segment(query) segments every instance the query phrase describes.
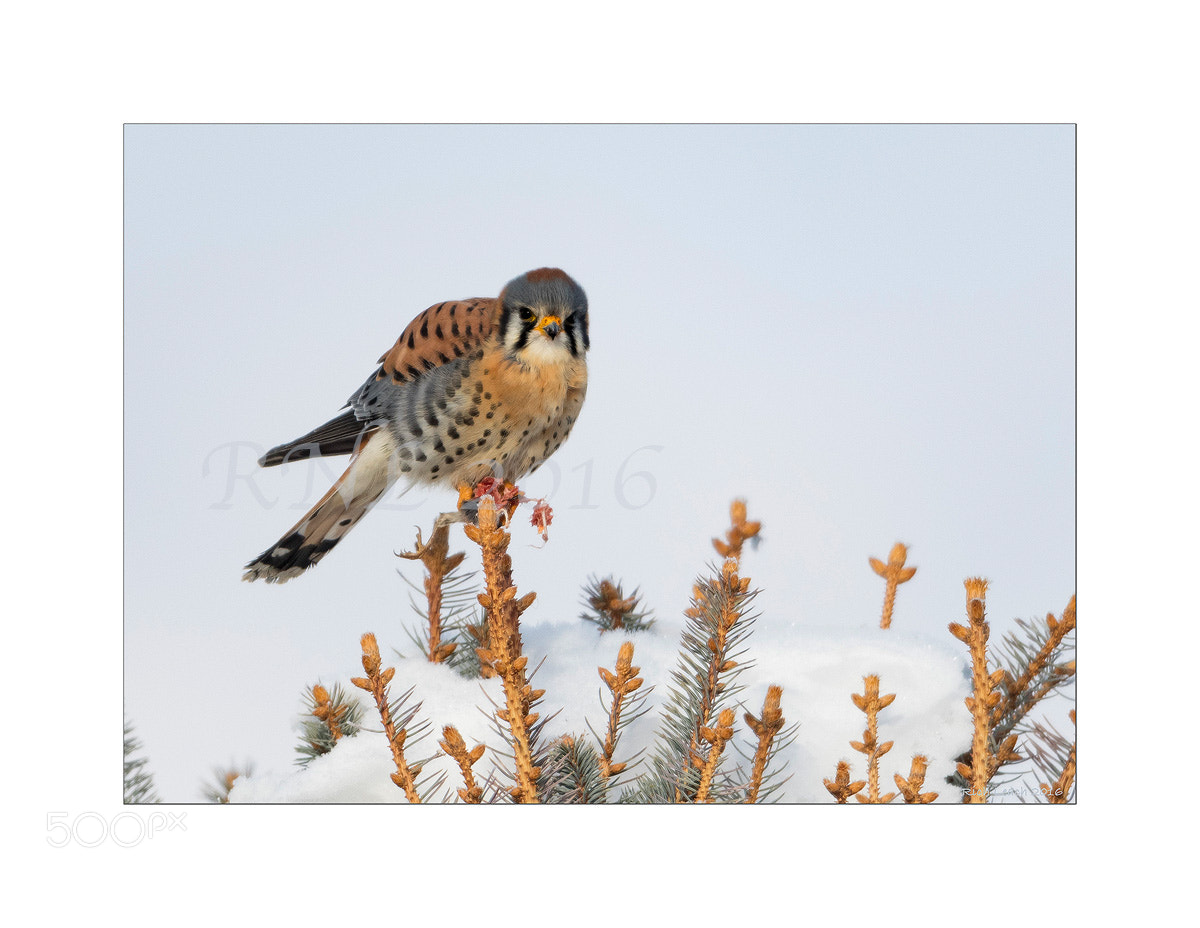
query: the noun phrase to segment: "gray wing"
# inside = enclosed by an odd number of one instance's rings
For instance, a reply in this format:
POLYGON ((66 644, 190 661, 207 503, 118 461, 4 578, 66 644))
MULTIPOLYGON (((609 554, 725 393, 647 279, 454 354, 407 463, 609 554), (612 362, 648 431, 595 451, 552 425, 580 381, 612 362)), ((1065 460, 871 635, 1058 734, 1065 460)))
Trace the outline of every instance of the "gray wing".
POLYGON ((271 449, 258 461, 262 467, 313 457, 347 454, 357 451, 366 436, 402 411, 408 415, 419 414, 435 394, 445 396, 456 386, 470 357, 478 355, 481 345, 493 329, 496 301, 487 297, 445 302, 427 308, 409 324, 394 345, 379 358, 380 366, 347 401, 348 410, 299 438, 271 449))

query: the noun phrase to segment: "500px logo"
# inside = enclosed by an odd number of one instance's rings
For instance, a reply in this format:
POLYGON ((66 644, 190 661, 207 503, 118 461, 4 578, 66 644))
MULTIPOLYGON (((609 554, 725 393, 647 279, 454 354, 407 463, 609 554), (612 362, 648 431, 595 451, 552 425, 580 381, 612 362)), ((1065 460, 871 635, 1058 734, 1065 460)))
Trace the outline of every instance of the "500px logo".
POLYGON ((72 817, 68 812, 48 812, 47 817, 47 842, 53 847, 64 847, 73 843, 83 847, 96 847, 108 841, 121 847, 133 847, 160 834, 177 830, 186 831, 183 812, 157 811, 146 813, 123 811, 109 818, 97 812, 84 812, 72 817))

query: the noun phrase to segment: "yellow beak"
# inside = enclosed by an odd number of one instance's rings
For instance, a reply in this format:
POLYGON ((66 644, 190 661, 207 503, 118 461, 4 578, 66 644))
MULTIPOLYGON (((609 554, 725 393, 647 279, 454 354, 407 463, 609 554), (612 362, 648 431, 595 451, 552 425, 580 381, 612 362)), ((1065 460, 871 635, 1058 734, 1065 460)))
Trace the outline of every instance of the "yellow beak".
POLYGON ((537 325, 537 329, 542 332, 545 336, 552 340, 562 331, 562 323, 559 317, 552 315, 548 315, 541 320, 537 325))

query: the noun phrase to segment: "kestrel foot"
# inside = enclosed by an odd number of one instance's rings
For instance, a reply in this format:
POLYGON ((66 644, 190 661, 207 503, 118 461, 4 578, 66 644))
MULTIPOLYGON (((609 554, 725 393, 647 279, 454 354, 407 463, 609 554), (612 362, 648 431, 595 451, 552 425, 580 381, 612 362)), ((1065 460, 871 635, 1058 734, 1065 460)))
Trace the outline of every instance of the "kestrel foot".
POLYGON ((410 552, 397 552, 397 556, 411 560, 421 560, 430 548, 436 548, 440 545, 444 552, 447 545, 447 539, 443 537, 439 538, 439 532, 445 533, 448 529, 448 523, 444 524, 439 520, 435 522, 434 530, 428 542, 423 542, 421 530, 418 526, 414 550, 410 552))
POLYGON ((464 507, 453 512, 442 513, 435 520, 435 531, 442 528, 446 528, 451 525, 460 523, 477 524, 477 502, 468 500, 464 507))

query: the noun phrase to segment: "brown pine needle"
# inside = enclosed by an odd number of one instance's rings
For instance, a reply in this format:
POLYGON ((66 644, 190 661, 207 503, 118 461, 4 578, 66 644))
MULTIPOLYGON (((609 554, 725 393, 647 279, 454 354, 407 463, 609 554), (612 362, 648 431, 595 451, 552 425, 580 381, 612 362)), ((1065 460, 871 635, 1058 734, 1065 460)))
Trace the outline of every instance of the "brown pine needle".
POLYGON ((970 578, 965 581, 969 628, 952 622, 948 628, 956 638, 968 645, 972 660, 972 694, 964 699, 973 720, 973 737, 969 765, 963 762, 958 763, 956 770, 969 783, 964 800, 971 803, 983 803, 987 800, 989 780, 1000 766, 1020 759, 1015 751, 1017 736, 1013 734, 997 747, 995 754, 989 749, 992 714, 1003 698, 999 688, 1006 675, 1003 670, 987 673, 987 642, 990 631, 985 615, 986 579, 970 578))
MULTIPOLYGON (((721 604, 720 612, 715 618, 716 633, 708 642, 710 657, 706 673, 699 675, 698 681, 701 685, 700 709, 696 727, 690 739, 688 754, 694 766, 701 769, 706 761, 700 750, 701 731, 711 724, 714 708, 725 685, 720 679, 720 675, 734 669, 738 665, 734 660, 723 658, 730 633, 743 614, 737 606, 739 596, 749 591, 750 579, 738 576, 738 560, 730 556, 723 564, 719 576, 711 581, 720 593, 717 598, 721 604)), ((704 589, 697 585, 693 592, 693 605, 684 613, 690 618, 698 618, 708 609, 709 598, 704 589)), ((683 790, 676 788, 676 802, 684 799, 683 790)))
POLYGON ((203 793, 208 802, 220 804, 230 804, 229 795, 237 779, 244 775, 249 776, 253 771, 248 764, 244 769, 231 768, 227 769, 220 768, 213 770, 213 779, 204 788, 203 793))
POLYGON ((637 676, 641 668, 631 665, 635 646, 626 640, 620 647, 616 665, 616 674, 603 667, 598 668, 599 674, 612 694, 612 703, 610 709, 608 726, 600 760, 601 775, 606 779, 625 770, 625 763, 612 763, 617 740, 621 711, 628 698, 643 684, 643 679, 637 676))
POLYGON ((752 766, 747 802, 756 803, 759 794, 766 765, 774 739, 782 729, 785 723, 781 710, 782 687, 774 685, 769 686, 760 718, 756 718, 747 712, 744 716, 745 721, 758 738, 758 742, 752 766))
POLYGON ((488 623, 485 615, 479 623, 467 623, 464 627, 467 634, 474 643, 473 649, 479 660, 479 677, 486 679, 495 677, 496 673, 492 665, 492 656, 488 623))
POLYGON ((895 797, 894 793, 881 794, 879 787, 879 768, 878 759, 887 753, 894 746, 892 741, 878 743, 878 713, 893 702, 896 694, 889 694, 881 697, 879 693, 879 678, 876 674, 864 677, 864 691, 862 695, 852 694, 852 701, 867 717, 867 728, 864 733, 862 742, 850 741, 851 747, 867 756, 868 778, 868 792, 866 796, 860 794, 855 797, 859 802, 870 803, 888 803, 895 797))
POLYGON ((703 764, 700 782, 695 795, 695 803, 712 802, 708 794, 715 772, 725 745, 733 736, 734 711, 730 707, 721 711, 715 728, 701 727, 700 738, 711 745, 703 764))
POLYGON ((1065 804, 1069 802, 1070 791, 1075 777, 1076 767, 1076 747, 1073 743, 1070 749, 1068 761, 1059 777, 1053 786, 1042 785, 1044 793, 1051 804, 1065 804))
POLYGON ((428 634, 428 661, 436 663, 444 662, 457 647, 452 641, 442 645, 441 609, 444 578, 459 565, 465 557, 464 553, 448 554, 449 540, 449 526, 444 524, 436 527, 428 543, 423 544, 418 530, 415 549, 411 552, 401 552, 398 556, 411 560, 420 560, 424 566, 426 574, 424 585, 427 598, 428 634))
MULTIPOLYGON (((1062 771, 1053 785, 1040 784, 1044 795, 1051 804, 1067 804, 1070 800, 1070 792, 1076 773, 1076 745, 1073 741, 1070 747, 1067 760, 1062 771)), ((1076 713, 1073 708, 1068 714, 1072 725, 1076 724, 1076 713)))
POLYGON ((394 783, 403 790, 410 803, 420 803, 421 799, 416 790, 414 780, 420 768, 410 768, 404 756, 403 747, 407 733, 405 729, 397 729, 391 716, 388 697, 388 687, 395 673, 395 668, 382 668, 380 654, 374 633, 365 633, 361 639, 363 667, 367 674, 366 678, 355 677, 350 680, 356 686, 372 694, 379 712, 397 771, 390 776, 394 783))
POLYGON ((873 557, 869 559, 870 565, 875 572, 886 580, 885 595, 880 627, 886 629, 890 627, 897 588, 900 583, 908 582, 915 574, 917 567, 905 568, 907 547, 898 541, 891 550, 886 564, 873 557))
POLYGON ((747 510, 745 500, 735 500, 731 506, 731 527, 727 533, 725 542, 714 538, 712 543, 718 554, 725 558, 739 559, 741 555, 743 544, 751 538, 757 536, 761 528, 761 523, 756 521, 752 522, 746 520, 747 510))
POLYGON ((317 683, 312 690, 315 706, 311 714, 326 724, 335 742, 342 737, 343 733, 339 723, 350 707, 345 704, 333 706, 329 692, 322 686, 317 683))
POLYGON ((909 777, 906 779, 899 774, 894 774, 894 779, 906 804, 921 804, 933 802, 937 798, 938 794, 934 792, 921 793, 920 790, 924 783, 928 765, 928 758, 920 754, 913 756, 909 777))
POLYGON ((465 803, 478 804, 482 801, 483 789, 477 785, 472 771, 473 766, 482 756, 485 750, 484 745, 480 744, 468 752, 463 738, 454 726, 448 725, 443 728, 443 740, 438 744, 445 753, 457 762, 464 780, 465 787, 456 792, 465 803))
MULTIPOLYGON (((1076 599, 1072 596, 1060 619, 1055 619, 1052 613, 1048 613, 1046 619, 1050 634, 1040 650, 1030 661, 1017 679, 1008 681, 1003 700, 993 711, 992 720, 993 725, 1010 712, 1018 709, 1018 703, 1034 677, 1044 669, 1052 654, 1066 636, 1076 628, 1076 599)), ((1024 710, 1019 712, 1018 719, 1028 712, 1047 691, 1057 685, 1058 681, 1050 680, 1032 698, 1025 701, 1024 710)), ((1060 675, 1070 675, 1074 673, 1074 661, 1061 666, 1060 675)))
POLYGON ((511 559, 506 551, 511 538, 501 521, 501 514, 492 498, 486 495, 480 498, 478 508, 478 525, 465 526, 466 536, 481 547, 486 589, 478 598, 487 613, 489 647, 477 649, 482 662, 502 678, 505 697, 505 708, 497 712, 497 717, 509 727, 518 784, 511 792, 518 802, 537 803, 536 783, 541 770, 533 762, 530 730, 538 716, 530 710, 543 693, 528 686, 525 671, 527 660, 522 654, 519 617, 533 602, 536 594, 531 593, 517 600, 511 573, 511 559))
POLYGON ((850 782, 849 765, 845 760, 838 763, 834 781, 825 778, 824 784, 829 792, 834 796, 837 803, 845 804, 851 796, 855 795, 866 785, 865 781, 850 782))
POLYGON ((624 597, 620 586, 607 579, 600 581, 598 595, 588 598, 588 603, 608 620, 608 630, 617 630, 625 627, 625 617, 635 609, 638 603, 638 596, 624 597))

